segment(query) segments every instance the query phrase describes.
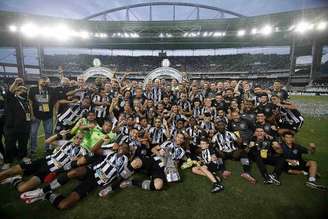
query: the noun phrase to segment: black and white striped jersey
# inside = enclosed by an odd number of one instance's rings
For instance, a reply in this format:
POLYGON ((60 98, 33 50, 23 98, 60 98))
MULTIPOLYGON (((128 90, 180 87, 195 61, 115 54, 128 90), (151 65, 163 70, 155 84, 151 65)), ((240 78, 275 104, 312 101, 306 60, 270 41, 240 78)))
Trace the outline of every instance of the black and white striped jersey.
POLYGON ((164 150, 169 153, 169 156, 171 156, 172 160, 180 160, 184 157, 185 153, 185 150, 181 147, 175 144, 175 143, 171 141, 167 141, 160 145, 160 148, 164 150))
POLYGON ((235 140, 236 142, 237 138, 234 133, 227 131, 223 132, 225 133, 221 133, 219 132, 214 135, 212 139, 212 143, 213 143, 215 147, 218 147, 219 151, 226 152, 228 153, 236 150, 237 148, 235 145, 235 140))
MULTIPOLYGON (((105 118, 107 115, 108 111, 108 107, 107 105, 94 105, 93 109, 96 114, 96 117, 99 118, 105 118)), ((110 102, 110 98, 107 96, 101 96, 96 94, 96 95, 93 96, 92 101, 95 104, 95 102, 105 102, 109 103, 110 102)))
POLYGON ((172 139, 174 139, 178 133, 181 133, 185 135, 186 137, 187 133, 185 129, 186 128, 177 129, 176 127, 172 127, 170 131, 171 140, 172 139))
POLYGON ((132 129, 135 129, 139 131, 141 130, 141 126, 138 124, 136 124, 132 127, 130 127, 126 125, 127 126, 122 126, 119 130, 119 134, 128 135, 129 135, 129 131, 132 129))
POLYGON ((178 99, 177 105, 181 107, 184 112, 188 112, 191 111, 191 103, 187 100, 184 101, 180 99, 179 101, 178 99))
POLYGON ((202 121, 200 125, 200 128, 207 132, 209 132, 211 130, 215 130, 215 127, 213 122, 206 122, 202 121))
POLYGON ((188 135, 189 137, 190 135, 191 141, 191 145, 192 143, 195 147, 198 144, 202 133, 201 129, 193 127, 189 127, 185 129, 187 130, 186 131, 188 135))
POLYGON ((298 110, 294 109, 281 108, 280 113, 282 114, 283 118, 284 121, 291 125, 295 125, 302 124, 304 120, 304 118, 298 110))
POLYGON ((125 144, 129 145, 130 153, 130 158, 133 159, 134 157, 141 156, 145 155, 147 153, 147 149, 146 149, 145 145, 142 144, 137 140, 132 139, 130 135, 124 135, 120 134, 117 139, 116 141, 119 145, 124 144, 125 144))
POLYGON ((120 176, 128 162, 128 158, 124 155, 121 155, 117 153, 111 153, 106 156, 104 160, 103 160, 99 163, 94 165, 93 168, 95 178, 97 181, 98 185, 103 186, 104 186, 110 183, 115 179, 120 176))
POLYGON ((150 137, 151 141, 150 143, 154 145, 162 144, 166 139, 165 133, 165 129, 162 127, 158 128, 154 127, 151 127, 148 132, 150 137))
POLYGON ((161 89, 157 87, 153 87, 152 90, 152 100, 156 103, 160 102, 162 99, 162 93, 161 89))
POLYGON ((213 155, 215 155, 214 149, 213 151, 211 148, 206 148, 208 149, 202 149, 201 152, 201 159, 204 164, 208 164, 212 162, 214 162, 212 158, 213 155))
POLYGON ((192 115, 194 118, 198 118, 201 114, 202 113, 202 109, 199 107, 194 107, 192 110, 192 115))
POLYGON ((46 156, 46 161, 50 171, 53 172, 61 168, 65 165, 71 162, 79 156, 84 156, 88 154, 87 150, 82 147, 76 145, 71 141, 67 141, 61 140, 63 141, 58 141, 61 146, 54 150, 54 152, 50 155, 46 156))
POLYGON ((209 107, 211 108, 203 107, 201 111, 201 115, 204 115, 206 113, 210 113, 213 119, 214 118, 217 116, 217 111, 215 107, 209 107))
POLYGON ((69 126, 73 125, 85 114, 90 110, 83 108, 82 108, 80 104, 73 104, 65 111, 57 116, 58 123, 59 123, 66 126, 66 125, 69 126))
POLYGON ((197 98, 201 101, 199 102, 203 102, 204 98, 204 96, 199 92, 196 94, 194 94, 190 92, 189 95, 189 100, 193 102, 195 98, 197 98))

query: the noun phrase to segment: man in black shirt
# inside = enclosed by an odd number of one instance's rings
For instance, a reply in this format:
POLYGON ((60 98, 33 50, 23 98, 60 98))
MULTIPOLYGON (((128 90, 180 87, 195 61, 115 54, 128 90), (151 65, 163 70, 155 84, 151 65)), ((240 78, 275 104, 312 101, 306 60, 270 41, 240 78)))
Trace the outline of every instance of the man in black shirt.
POLYGON ((27 98, 27 91, 26 87, 19 85, 23 84, 21 78, 17 78, 14 82, 10 87, 9 91, 6 96, 6 106, 5 110, 6 118, 4 129, 5 135, 5 143, 6 147, 5 160, 6 163, 11 163, 15 158, 22 159, 27 156, 27 147, 30 130, 31 116, 31 110, 30 110, 27 98), (18 148, 16 143, 18 142, 18 148))
POLYGON ((311 188, 323 190, 327 190, 327 187, 316 183, 317 168, 317 162, 312 160, 307 161, 303 159, 302 155, 307 153, 313 154, 316 148, 315 144, 311 143, 309 145, 309 149, 295 143, 294 133, 290 132, 285 132, 283 135, 283 143, 281 147, 284 157, 288 164, 287 168, 289 173, 292 174, 298 173, 299 170, 304 174, 308 174, 309 176, 308 180, 305 185, 311 188))
POLYGON ((255 128, 253 123, 248 120, 240 118, 240 116, 239 112, 235 111, 231 113, 231 118, 233 119, 229 122, 228 126, 228 130, 235 133, 238 137, 240 137, 244 146, 247 146, 250 140, 253 135, 255 128))
POLYGON ((286 90, 282 89, 282 86, 280 81, 275 81, 273 85, 273 89, 271 93, 272 95, 276 95, 280 97, 282 101, 283 100, 287 100, 289 97, 288 92, 286 90))
POLYGON ((254 108, 254 103, 253 103, 254 101, 250 99, 246 99, 245 101, 244 99, 244 106, 243 111, 244 112, 240 113, 240 117, 243 119, 244 119, 248 120, 254 124, 256 123, 256 114, 254 108))
POLYGON ((278 143, 274 140, 267 137, 265 130, 261 127, 257 127, 255 131, 254 136, 250 142, 249 146, 250 150, 249 152, 250 156, 256 163, 259 170, 261 174, 264 179, 264 184, 271 184, 280 185, 279 177, 281 174, 285 163, 284 159, 279 152, 280 147, 278 143), (275 167, 272 173, 269 174, 265 164, 273 165, 275 167))
MULTIPOLYGON (((29 97, 30 105, 32 109, 32 113, 31 136, 31 156, 35 153, 37 146, 38 135, 38 131, 41 121, 42 121, 44 129, 45 137, 46 139, 50 137, 52 133, 52 128, 53 128, 52 124, 53 108, 55 102, 55 98, 54 89, 48 87, 48 83, 49 79, 46 77, 41 77, 38 82, 38 87, 31 87, 29 91, 29 97)), ((45 143, 45 150, 48 151, 49 149, 49 145, 45 143)))
POLYGON ((263 112, 258 112, 256 115, 256 128, 262 128, 264 131, 267 138, 272 139, 278 137, 277 128, 275 125, 271 125, 270 123, 266 122, 266 118, 263 112))
POLYGON ((256 109, 256 112, 263 112, 266 118, 266 119, 269 123, 273 123, 274 116, 273 113, 274 106, 270 101, 269 103, 269 98, 267 93, 263 92, 264 93, 259 94, 259 104, 256 109))

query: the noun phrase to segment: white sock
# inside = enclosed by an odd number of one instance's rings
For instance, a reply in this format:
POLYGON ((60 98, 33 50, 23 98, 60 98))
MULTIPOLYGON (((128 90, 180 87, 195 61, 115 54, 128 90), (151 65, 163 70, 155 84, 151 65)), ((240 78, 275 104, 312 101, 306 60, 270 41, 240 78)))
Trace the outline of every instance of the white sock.
POLYGON ((312 176, 310 176, 308 180, 310 182, 315 182, 316 180, 316 178, 312 176))

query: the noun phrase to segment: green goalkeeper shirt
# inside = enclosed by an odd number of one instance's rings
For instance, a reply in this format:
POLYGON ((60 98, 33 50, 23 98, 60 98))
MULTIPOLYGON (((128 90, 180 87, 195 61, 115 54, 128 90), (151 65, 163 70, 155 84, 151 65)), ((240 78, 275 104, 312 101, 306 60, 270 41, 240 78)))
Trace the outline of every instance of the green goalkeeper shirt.
POLYGON ((106 134, 107 133, 104 133, 100 127, 96 127, 85 133, 84 138, 81 145, 90 151, 99 140, 104 138, 105 134, 106 135, 108 136, 110 140, 109 143, 113 143, 115 142, 117 137, 116 133, 113 133, 112 131, 106 134))

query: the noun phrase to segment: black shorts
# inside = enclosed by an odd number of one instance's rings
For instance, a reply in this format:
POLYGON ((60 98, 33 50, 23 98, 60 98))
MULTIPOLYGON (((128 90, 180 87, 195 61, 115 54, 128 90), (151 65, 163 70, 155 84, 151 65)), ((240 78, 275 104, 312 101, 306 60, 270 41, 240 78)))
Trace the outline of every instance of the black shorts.
POLYGON ((83 178, 81 182, 77 185, 73 191, 77 193, 80 197, 81 198, 85 197, 86 195, 98 187, 98 184, 96 178, 95 180, 94 172, 88 167, 86 167, 87 171, 85 176, 83 178))
POLYGON ((287 165, 287 170, 299 170, 308 171, 309 169, 310 168, 306 166, 307 161, 303 160, 301 160, 300 159, 299 164, 298 166, 292 166, 288 164, 287 165))
POLYGON ((154 165, 151 170, 150 173, 152 179, 160 178, 161 179, 165 182, 166 181, 166 177, 164 171, 164 167, 160 167, 159 165, 154 165))
POLYGON ((218 164, 211 162, 208 164, 206 164, 206 166, 210 172, 214 173, 221 170, 220 169, 220 168, 218 164))
POLYGON ((49 166, 48 168, 47 162, 45 158, 41 158, 36 160, 35 160, 30 163, 21 162, 20 165, 23 170, 24 175, 33 175, 39 177, 41 180, 50 173, 49 166))

